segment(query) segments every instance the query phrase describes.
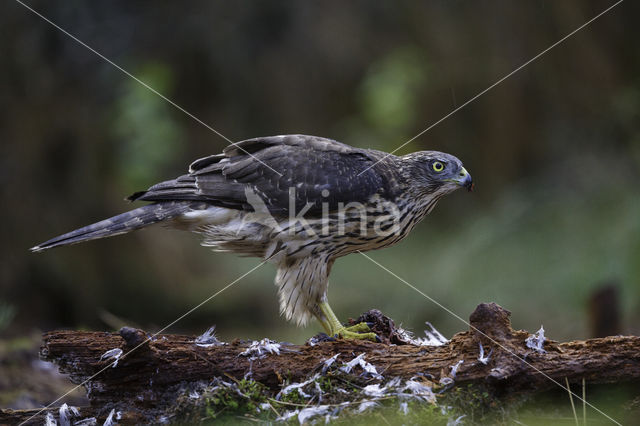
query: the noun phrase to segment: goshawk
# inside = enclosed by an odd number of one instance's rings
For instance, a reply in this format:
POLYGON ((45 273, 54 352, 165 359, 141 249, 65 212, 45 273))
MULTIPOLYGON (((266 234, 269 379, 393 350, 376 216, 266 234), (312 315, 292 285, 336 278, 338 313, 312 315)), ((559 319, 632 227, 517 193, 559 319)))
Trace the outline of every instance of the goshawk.
POLYGON ((424 151, 398 156, 375 150, 357 148, 329 139, 303 135, 286 135, 251 139, 230 145, 221 153, 197 160, 190 165, 188 174, 154 185, 147 190, 130 195, 130 200, 151 202, 133 210, 59 236, 32 248, 36 251, 126 233, 157 223, 202 234, 204 245, 216 250, 263 258, 277 266, 275 282, 278 288, 281 314, 302 326, 315 316, 331 337, 376 339, 365 324, 348 327, 342 325, 329 306, 327 296, 329 273, 335 260, 343 255, 387 247, 400 241, 431 211, 442 196, 462 187, 473 189, 472 179, 459 159, 449 154, 433 151, 424 151))

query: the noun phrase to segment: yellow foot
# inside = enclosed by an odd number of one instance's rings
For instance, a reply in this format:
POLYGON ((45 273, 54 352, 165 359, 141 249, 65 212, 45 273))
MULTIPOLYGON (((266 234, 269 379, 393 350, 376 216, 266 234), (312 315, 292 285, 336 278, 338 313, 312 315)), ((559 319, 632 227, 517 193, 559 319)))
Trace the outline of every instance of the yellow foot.
POLYGON ((369 326, 365 323, 359 323, 352 326, 346 327, 342 327, 335 332, 340 337, 344 339, 357 340, 367 340, 375 342, 380 341, 376 334, 372 332, 369 326))
POLYGON ((365 323, 360 323, 346 327, 342 325, 333 312, 327 302, 322 302, 318 304, 319 312, 316 316, 327 332, 327 335, 331 337, 339 337, 344 339, 357 340, 367 340, 375 342, 379 342, 380 341, 377 335, 371 331, 370 327, 365 323))
POLYGON ((347 330, 348 331, 362 333, 372 332, 368 324, 364 322, 362 322, 351 326, 347 326, 343 328, 347 330))

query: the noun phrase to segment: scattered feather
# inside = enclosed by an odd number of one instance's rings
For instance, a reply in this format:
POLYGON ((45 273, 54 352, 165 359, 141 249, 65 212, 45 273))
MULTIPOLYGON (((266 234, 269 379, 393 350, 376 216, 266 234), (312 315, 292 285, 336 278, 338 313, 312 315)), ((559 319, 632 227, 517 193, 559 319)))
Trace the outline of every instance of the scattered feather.
POLYGON ((455 419, 449 419, 447 423, 447 426, 457 426, 461 424, 463 424, 463 418, 467 416, 466 415, 462 415, 460 416, 454 420, 455 419))
POLYGON ((400 377, 396 377, 392 379, 387 383, 386 387, 391 388, 395 388, 399 386, 401 382, 401 378, 400 377))
POLYGON ((415 338, 414 333, 399 326, 398 326, 395 331, 401 341, 404 341, 410 344, 418 345, 415 342, 415 338))
POLYGON ((79 417, 80 413, 78 409, 72 406, 70 407, 65 403, 59 408, 59 417, 61 426, 71 426, 71 417, 79 417))
POLYGON ((303 382, 299 383, 294 383, 287 386, 280 391, 276 397, 277 400, 280 400, 281 396, 290 394, 293 390, 297 390, 299 395, 304 398, 309 398, 312 396, 304 392, 302 388, 315 381, 319 376, 318 373, 311 378, 303 382))
POLYGON ((275 420, 278 422, 282 422, 286 421, 299 414, 299 410, 291 410, 293 411, 288 411, 284 413, 275 420))
POLYGON ((376 384, 368 385, 363 388, 363 393, 368 396, 373 397, 381 397, 389 395, 391 391, 397 388, 401 381, 400 377, 395 377, 386 384, 384 386, 380 384, 376 384))
POLYGON ((214 325, 201 335, 196 338, 195 341, 196 346, 202 347, 221 346, 227 344, 220 341, 215 335, 215 325, 214 325))
POLYGON ((331 407, 327 405, 319 405, 302 409, 298 414, 298 419, 301 425, 305 423, 310 419, 317 416, 321 416, 327 414, 331 407))
POLYGON ((362 353, 355 358, 345 364, 341 367, 340 366, 340 371, 341 371, 347 374, 351 373, 352 370, 354 366, 358 365, 361 360, 363 360, 365 353, 362 353))
POLYGON ((325 415, 325 424, 329 424, 332 420, 334 420, 338 418, 336 415, 332 415, 331 413, 325 415))
POLYGON ((107 359, 113 358, 114 360, 112 367, 114 369, 117 365, 119 360, 123 353, 122 349, 118 348, 114 348, 105 352, 100 358, 101 361, 107 359))
POLYGON ((440 343, 435 345, 437 346, 442 345, 447 343, 450 341, 444 337, 430 322, 426 322, 425 324, 431 329, 429 330, 424 330, 425 335, 430 339, 433 341, 439 342, 440 343))
POLYGON ((324 361, 323 364, 322 373, 325 374, 327 370, 331 368, 332 365, 336 362, 337 358, 340 354, 341 353, 338 353, 324 361))
POLYGON ((478 361, 485 365, 487 365, 493 350, 492 348, 486 357, 484 355, 484 350, 483 346, 481 342, 479 342, 479 354, 478 361))
POLYGON ((57 422, 51 412, 48 412, 45 418, 45 426, 57 426, 57 422))
POLYGON ((541 353, 547 353, 543 348, 545 340, 546 340, 544 334, 544 329, 542 325, 539 330, 534 334, 528 337, 525 341, 527 347, 541 353))
POLYGON ((436 403, 436 398, 431 387, 423 383, 412 378, 412 379, 406 381, 404 386, 402 389, 402 393, 398 396, 408 396, 427 402, 436 403))
POLYGON ((450 377, 442 377, 438 382, 444 386, 448 386, 453 384, 454 382, 454 380, 450 377))
POLYGON ((114 420, 114 417, 116 413, 115 409, 112 409, 109 414, 103 425, 104 426, 113 426, 117 424, 114 420))
POLYGON ((211 390, 212 391, 216 389, 220 386, 226 387, 234 392, 238 395, 243 398, 248 398, 248 396, 242 393, 236 383, 232 383, 219 379, 217 381, 218 385, 211 390))
POLYGON ((374 401, 365 401, 361 403, 360 403, 358 408, 356 412, 361 413, 380 405, 376 402, 374 401))
POLYGON ((253 375, 253 361, 256 359, 252 357, 249 360, 250 363, 248 371, 244 374, 243 379, 246 380, 251 379, 251 378, 253 375))
POLYGON ((271 406, 268 402, 263 402, 265 403, 261 403, 258 408, 258 411, 263 410, 268 410, 272 407, 271 406))
POLYGON ((412 345, 421 346, 441 346, 449 342, 429 321, 425 323, 431 330, 424 330, 425 337, 416 338, 412 332, 399 328, 395 331, 399 334, 400 339, 405 341, 412 345))
POLYGON ((312 347, 318 344, 318 343, 322 340, 316 337, 317 336, 312 336, 312 337, 308 339, 307 343, 312 347))
POLYGON ((322 402, 322 397, 324 393, 324 392, 321 387, 317 380, 313 382, 315 383, 314 384, 316 393, 316 395, 318 398, 318 402, 322 402))
POLYGON ((463 365, 464 360, 459 360, 456 364, 450 367, 451 371, 451 375, 450 373, 451 378, 455 379, 458 369, 459 368, 462 363, 463 365))
POLYGON ((281 344, 266 338, 259 341, 253 341, 248 348, 244 351, 240 353, 240 356, 250 357, 250 359, 260 359, 266 357, 267 354, 271 354, 280 355, 281 344))
POLYGON ((383 379, 383 376, 379 374, 374 366, 364 360, 365 354, 366 353, 362 353, 344 365, 345 366, 340 367, 340 371, 348 374, 352 371, 355 366, 360 366, 363 370, 363 375, 369 375, 372 377, 379 379, 383 379))
POLYGON ((367 362, 361 360, 360 365, 362 369, 363 369, 365 373, 375 378, 382 379, 383 379, 383 376, 378 373, 375 367, 371 364, 367 362))
POLYGON ((454 364, 455 365, 450 366, 450 371, 451 369, 450 375, 447 377, 441 377, 439 381, 439 383, 445 386, 449 386, 453 384, 458 370, 460 366, 464 361, 465 360, 459 360, 459 361, 454 364))
POLYGON ((311 396, 312 395, 308 394, 302 389, 307 383, 303 383, 299 383, 290 385, 286 387, 283 391, 283 395, 286 395, 296 389, 298 393, 301 397, 306 398, 310 398, 311 396))
POLYGON ((77 421, 73 422, 74 426, 93 426, 97 425, 97 419, 94 417, 90 417, 77 421))
POLYGON ((373 385, 368 385, 363 388, 363 393, 368 396, 373 397, 381 397, 385 395, 387 388, 378 384, 371 384, 373 385))

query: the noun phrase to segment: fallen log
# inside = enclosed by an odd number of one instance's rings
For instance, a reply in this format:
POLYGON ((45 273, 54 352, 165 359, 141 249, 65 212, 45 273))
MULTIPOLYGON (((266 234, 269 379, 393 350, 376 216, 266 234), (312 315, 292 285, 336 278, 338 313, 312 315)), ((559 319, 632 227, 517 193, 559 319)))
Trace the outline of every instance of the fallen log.
POLYGON ((54 331, 44 334, 41 352, 42 359, 56 363, 61 371, 69 374, 74 383, 84 383, 92 406, 91 410, 103 417, 116 407, 124 421, 137 422, 170 400, 176 389, 188 383, 209 381, 216 377, 241 379, 247 376, 277 392, 285 382, 299 382, 323 368, 326 360, 337 355, 337 365, 346 363, 361 354, 385 378, 398 377, 408 379, 418 374, 442 385, 478 383, 490 389, 497 395, 507 392, 540 392, 565 382, 606 383, 640 381, 640 336, 616 336, 561 343, 511 328, 510 312, 493 303, 479 305, 469 318, 470 330, 456 334, 447 342, 438 346, 417 346, 406 333, 377 311, 370 311, 357 320, 369 322, 383 342, 331 340, 299 345, 235 341, 227 344, 211 339, 197 342, 195 336, 173 335, 158 335, 151 338, 143 331, 124 327, 119 333, 75 331, 54 331))

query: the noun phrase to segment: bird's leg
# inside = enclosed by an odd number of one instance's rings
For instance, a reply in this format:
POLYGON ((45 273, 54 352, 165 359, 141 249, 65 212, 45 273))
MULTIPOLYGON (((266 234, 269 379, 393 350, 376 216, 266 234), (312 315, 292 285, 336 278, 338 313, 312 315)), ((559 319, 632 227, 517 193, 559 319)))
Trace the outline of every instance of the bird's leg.
POLYGON ((365 340, 378 341, 376 334, 372 332, 366 323, 360 323, 346 328, 338 319, 327 302, 323 301, 317 305, 322 315, 316 315, 319 321, 325 329, 329 336, 336 336, 336 335, 345 339, 360 339, 365 340))

